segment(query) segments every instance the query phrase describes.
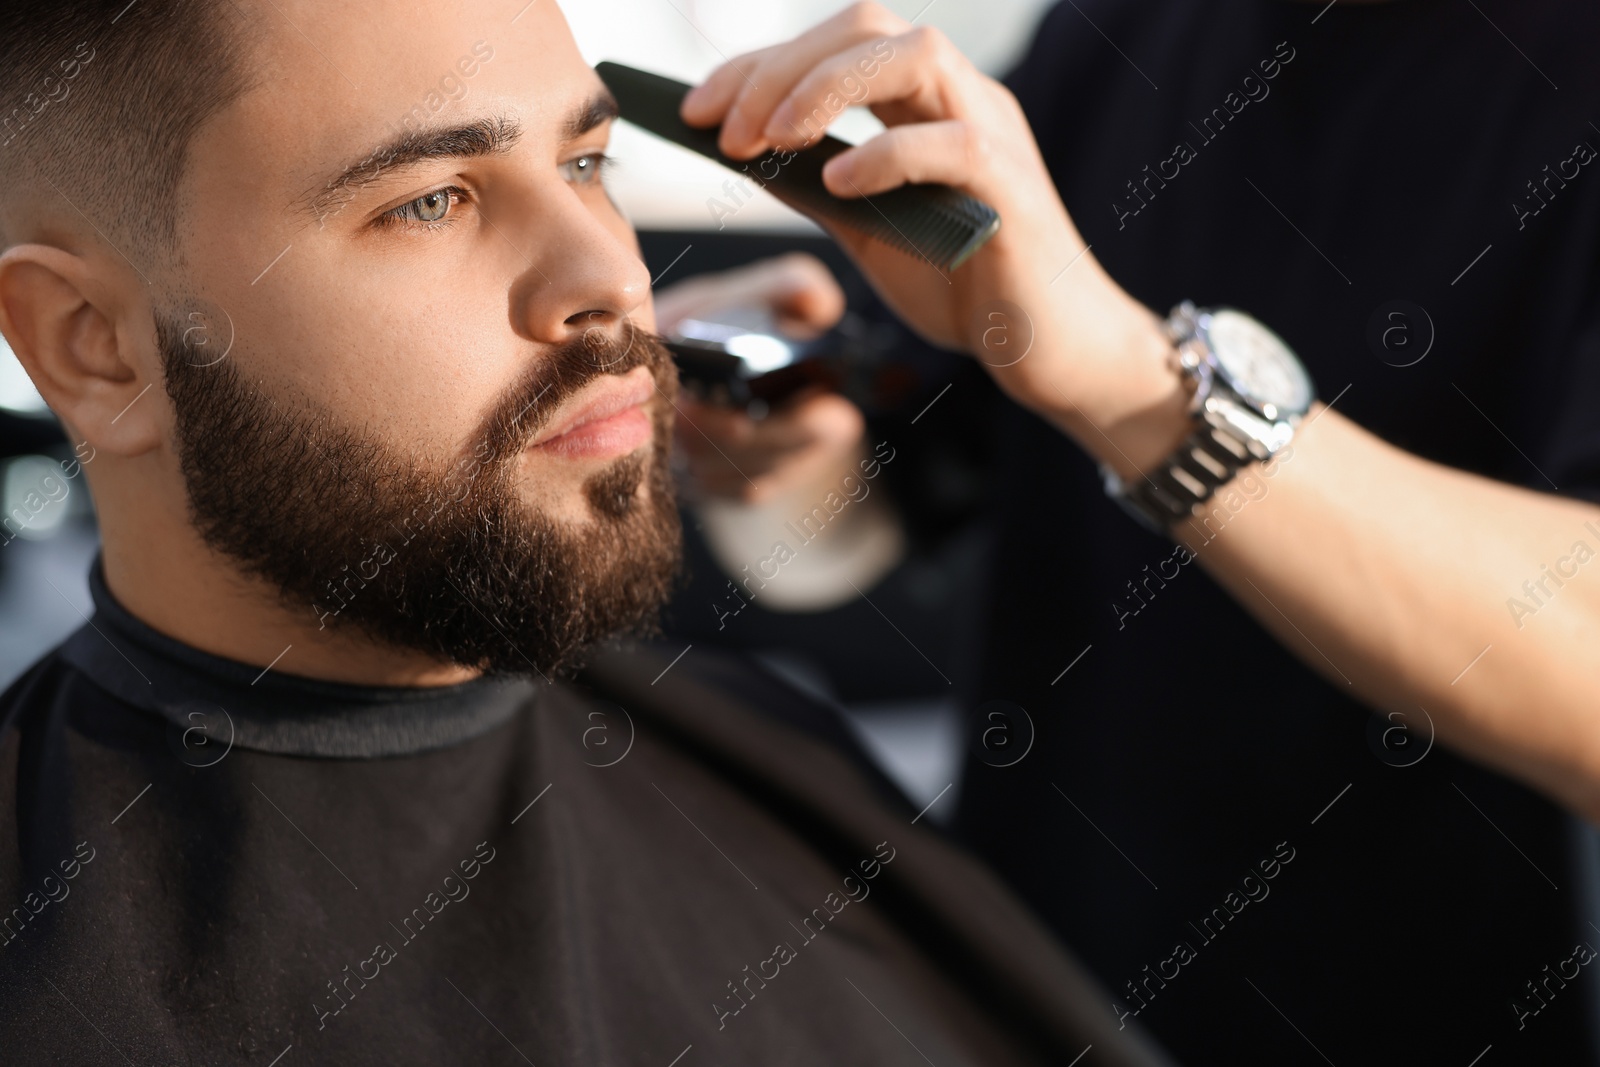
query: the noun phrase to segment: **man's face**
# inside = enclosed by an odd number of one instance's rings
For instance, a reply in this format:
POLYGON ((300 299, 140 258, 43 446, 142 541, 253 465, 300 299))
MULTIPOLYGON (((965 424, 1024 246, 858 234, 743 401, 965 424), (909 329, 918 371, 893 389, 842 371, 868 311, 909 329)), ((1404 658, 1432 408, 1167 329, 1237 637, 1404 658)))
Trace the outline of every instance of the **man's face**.
POLYGON ((191 149, 181 232, 190 295, 157 315, 186 481, 197 524, 210 542, 283 590, 285 602, 331 625, 354 625, 381 639, 473 665, 547 669, 568 659, 575 647, 638 621, 664 597, 678 546, 665 466, 674 372, 650 329, 649 281, 630 228, 608 199, 597 173, 610 126, 602 84, 579 55, 553 0, 466 3, 377 1, 355 5, 278 0, 247 9, 256 22, 248 53, 255 88, 202 129, 191 149))

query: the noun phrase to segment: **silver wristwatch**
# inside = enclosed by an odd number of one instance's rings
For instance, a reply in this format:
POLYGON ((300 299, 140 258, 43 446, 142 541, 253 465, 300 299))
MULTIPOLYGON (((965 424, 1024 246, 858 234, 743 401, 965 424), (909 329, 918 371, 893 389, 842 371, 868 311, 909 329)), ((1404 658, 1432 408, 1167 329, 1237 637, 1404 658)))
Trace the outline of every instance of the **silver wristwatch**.
POLYGON ((1125 483, 1107 467, 1101 467, 1107 492, 1146 527, 1164 536, 1249 464, 1271 459, 1286 447, 1314 399, 1312 382, 1298 358, 1276 334, 1252 317, 1233 309, 1198 309, 1189 301, 1172 310, 1166 325, 1182 372, 1194 386, 1189 410, 1196 423, 1192 433, 1167 460, 1138 479, 1125 483))

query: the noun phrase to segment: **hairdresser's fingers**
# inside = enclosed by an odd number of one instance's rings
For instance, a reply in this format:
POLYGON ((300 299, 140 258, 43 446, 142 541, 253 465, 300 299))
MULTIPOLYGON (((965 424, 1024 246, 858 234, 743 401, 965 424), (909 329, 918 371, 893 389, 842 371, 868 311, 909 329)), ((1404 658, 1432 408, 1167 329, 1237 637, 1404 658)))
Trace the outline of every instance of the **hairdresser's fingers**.
POLYGON ((755 422, 741 410, 719 405, 699 402, 685 395, 677 402, 680 439, 688 452, 741 451, 754 432, 755 422))
POLYGON ((768 420, 754 420, 741 411, 700 404, 689 416, 693 424, 680 432, 680 443, 690 462, 691 475, 702 482, 700 475, 708 473, 716 475, 727 468, 753 480, 760 480, 782 467, 789 458, 813 444, 811 436, 802 428, 791 425, 768 426, 768 420))
POLYGON ((841 453, 855 447, 864 437, 865 421, 860 410, 849 400, 835 393, 819 391, 792 400, 772 413, 758 425, 756 441, 775 450, 785 451, 816 448, 828 453, 841 453))
POLYGON ((846 310, 846 295, 833 274, 820 260, 806 254, 798 253, 773 266, 771 285, 767 292, 768 305, 777 319, 779 326, 789 333, 804 337, 815 336, 839 323, 846 310))
POLYGON ((818 257, 802 252, 793 252, 723 271, 698 275, 664 288, 655 294, 657 323, 747 304, 759 304, 807 318, 824 317, 826 312, 838 309, 834 321, 843 313, 844 294, 828 268, 818 257))
POLYGON ((761 420, 752 419, 741 410, 697 403, 683 410, 693 421, 692 433, 703 435, 699 445, 708 448, 713 445, 727 452, 737 460, 743 458, 754 462, 813 446, 836 447, 858 443, 864 432, 864 421, 859 410, 848 400, 834 393, 817 390, 790 399, 761 420))
POLYGON ((727 271, 697 276, 663 290, 655 295, 657 332, 669 333, 685 319, 709 316, 732 308, 755 306, 769 309, 787 331, 803 336, 822 332, 837 323, 844 313, 847 298, 826 264, 808 253, 791 253, 727 271))
MULTIPOLYGON (((744 456, 741 449, 719 444, 695 427, 688 426, 681 418, 676 428, 679 451, 685 462, 688 486, 698 495, 723 498, 741 498, 748 492, 758 490, 762 472, 752 467, 748 456, 744 456)), ((709 421, 698 415, 695 419, 696 425, 706 425, 709 421)))
POLYGON ((692 413, 698 428, 681 439, 690 462, 690 475, 700 491, 755 503, 788 492, 851 466, 865 436, 865 421, 859 409, 837 394, 821 392, 798 397, 763 420, 751 420, 741 412, 712 410, 701 404, 692 413))
POLYGON ((990 83, 941 31, 923 26, 896 37, 859 43, 817 63, 773 110, 762 133, 763 139, 780 148, 801 148, 815 140, 850 105, 868 105, 889 124, 971 117, 985 102, 985 89, 990 83))
POLYGON ((810 70, 826 59, 864 42, 903 34, 910 24, 878 3, 857 3, 789 42, 735 59, 717 70, 705 84, 688 94, 680 114, 690 125, 705 126, 723 123, 718 145, 733 158, 750 158, 770 147, 762 135, 772 111, 810 70))
POLYGON ((747 477, 724 462, 721 467, 709 466, 704 471, 691 471, 690 477, 697 494, 702 498, 755 502, 749 498, 761 499, 760 482, 753 483, 747 477))
POLYGON ((993 165, 997 150, 989 136, 973 122, 955 120, 895 127, 832 159, 823 170, 825 185, 835 195, 845 198, 871 196, 910 183, 936 182, 952 185, 982 195, 991 181, 1000 180, 993 165))
POLYGON ((686 95, 680 108, 680 116, 688 125, 698 128, 712 127, 721 123, 741 91, 749 84, 747 69, 753 70, 762 52, 755 52, 738 57, 725 63, 713 71, 704 82, 692 88, 686 95))
POLYGON ((701 127, 723 123, 740 98, 752 93, 751 102, 766 101, 769 107, 782 99, 797 80, 822 59, 858 41, 902 34, 910 24, 878 3, 856 3, 786 43, 747 53, 727 62, 713 72, 704 83, 688 92, 680 113, 688 124, 701 127))
POLYGON ((686 470, 685 487, 695 495, 704 498, 741 499, 746 493, 759 490, 759 472, 747 472, 746 467, 730 456, 702 446, 698 449, 690 446, 688 437, 680 437, 686 470))
POLYGON ((741 304, 755 304, 771 310, 783 328, 802 335, 819 333, 837 323, 846 309, 846 295, 825 263, 810 254, 797 252, 761 261, 746 269, 726 295, 738 297, 719 306, 729 307, 741 304))

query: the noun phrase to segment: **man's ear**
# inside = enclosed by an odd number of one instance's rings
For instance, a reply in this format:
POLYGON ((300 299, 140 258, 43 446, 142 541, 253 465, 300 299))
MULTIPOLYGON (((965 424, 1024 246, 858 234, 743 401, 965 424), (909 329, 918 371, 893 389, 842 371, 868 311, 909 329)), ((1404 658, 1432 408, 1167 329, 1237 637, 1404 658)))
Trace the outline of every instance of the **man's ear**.
POLYGON ((0 330, 50 409, 97 449, 124 456, 136 456, 158 446, 162 440, 161 405, 144 393, 157 384, 136 357, 140 339, 125 320, 132 309, 126 306, 83 256, 44 244, 20 244, 0 253, 0 330))

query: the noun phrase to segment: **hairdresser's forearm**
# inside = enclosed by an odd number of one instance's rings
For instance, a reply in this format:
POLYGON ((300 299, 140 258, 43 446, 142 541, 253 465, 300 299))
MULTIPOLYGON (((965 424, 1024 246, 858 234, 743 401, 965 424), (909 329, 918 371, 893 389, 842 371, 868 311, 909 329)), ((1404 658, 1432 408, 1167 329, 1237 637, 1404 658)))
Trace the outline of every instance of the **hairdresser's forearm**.
POLYGON ((1322 410, 1300 429, 1290 457, 1278 462, 1262 496, 1206 527, 1197 521, 1176 532, 1218 580, 1289 648, 1326 677, 1381 710, 1403 712, 1414 723, 1425 708, 1444 741, 1541 789, 1592 820, 1600 821, 1600 561, 1600 508, 1558 496, 1531 492, 1434 464, 1392 447, 1330 410, 1322 410))

